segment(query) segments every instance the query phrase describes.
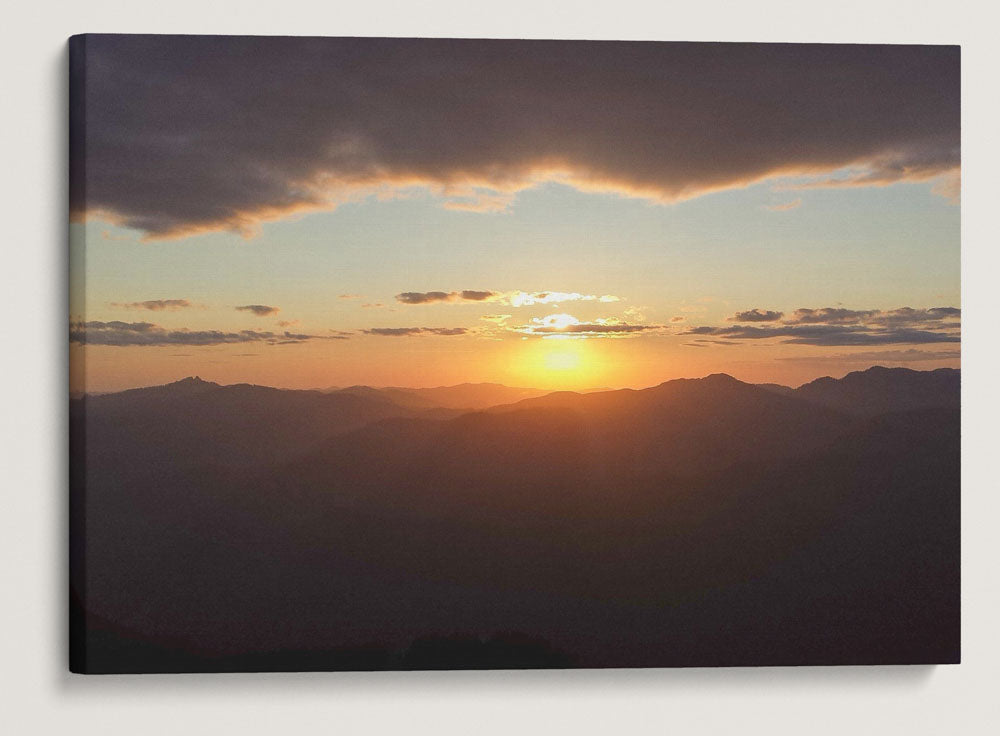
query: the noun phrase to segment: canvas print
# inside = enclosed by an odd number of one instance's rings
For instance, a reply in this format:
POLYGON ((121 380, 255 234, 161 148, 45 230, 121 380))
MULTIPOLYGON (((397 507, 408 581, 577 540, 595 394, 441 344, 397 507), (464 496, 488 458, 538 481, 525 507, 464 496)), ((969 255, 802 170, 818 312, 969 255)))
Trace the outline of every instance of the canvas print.
POLYGON ((958 663, 960 658, 960 49, 952 46, 130 35, 82 35, 70 39, 70 669, 83 673, 569 668, 958 663))

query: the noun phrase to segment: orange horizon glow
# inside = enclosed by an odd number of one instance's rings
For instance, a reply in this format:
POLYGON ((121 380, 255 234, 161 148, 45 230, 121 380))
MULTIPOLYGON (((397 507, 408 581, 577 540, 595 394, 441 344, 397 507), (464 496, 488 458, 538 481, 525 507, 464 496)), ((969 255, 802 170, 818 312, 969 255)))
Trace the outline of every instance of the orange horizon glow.
POLYGON ((778 350, 777 359, 758 355, 760 348, 753 345, 694 350, 668 340, 544 339, 534 338, 494 341, 447 338, 395 338, 338 342, 334 349, 327 345, 264 346, 249 352, 245 346, 231 345, 206 348, 70 346, 70 388, 74 393, 114 391, 170 383, 192 375, 224 385, 246 383, 292 389, 310 389, 359 385, 427 388, 468 383, 493 383, 545 390, 585 391, 601 388, 644 388, 679 378, 698 378, 715 373, 726 373, 748 383, 774 383, 796 386, 822 376, 837 377, 878 364, 925 370, 943 367, 960 368, 960 360, 947 354, 940 359, 913 363, 886 361, 852 362, 825 362, 822 356, 843 354, 843 349, 816 350, 817 362, 799 360, 799 349, 778 350), (459 346, 454 341, 472 344, 459 346))

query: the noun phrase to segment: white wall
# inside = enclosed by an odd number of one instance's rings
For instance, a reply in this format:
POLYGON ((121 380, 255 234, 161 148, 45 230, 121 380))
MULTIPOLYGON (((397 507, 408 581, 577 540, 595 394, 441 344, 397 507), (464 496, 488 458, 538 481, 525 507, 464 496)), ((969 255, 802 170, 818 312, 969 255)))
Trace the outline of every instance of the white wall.
POLYGON ((46 0, 7 5, 0 53, 3 217, 0 232, 3 316, 0 322, 3 409, 0 476, 0 634, 0 720, 7 733, 166 734, 298 732, 306 729, 429 733, 648 732, 814 734, 871 733, 928 734, 983 733, 1000 728, 998 658, 998 493, 990 419, 997 411, 995 326, 997 238, 991 215, 995 212, 997 159, 996 44, 998 17, 986 2, 720 2, 704 0, 687 5, 592 0, 554 5, 535 0, 509 0, 501 3, 335 2, 319 0, 163 0, 140 8, 136 2, 46 0), (67 675, 64 664, 65 498, 66 261, 65 254, 65 37, 78 32, 148 32, 721 40, 963 43, 964 76, 964 366, 965 398, 964 663, 958 667, 920 667, 463 673, 82 677, 67 675))

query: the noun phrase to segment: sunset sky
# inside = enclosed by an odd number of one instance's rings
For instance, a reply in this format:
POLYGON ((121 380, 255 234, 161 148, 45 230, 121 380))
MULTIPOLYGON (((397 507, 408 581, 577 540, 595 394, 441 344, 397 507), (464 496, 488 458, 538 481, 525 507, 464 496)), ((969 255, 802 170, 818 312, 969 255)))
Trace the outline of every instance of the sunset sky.
POLYGON ((110 36, 88 36, 75 48, 73 73, 86 92, 74 101, 70 341, 73 390, 105 391, 173 381, 194 374, 208 380, 303 388, 353 385, 433 386, 485 381, 544 388, 638 387, 722 371, 747 381, 791 384, 879 364, 921 369, 960 365, 959 51, 957 47, 770 45, 110 36))

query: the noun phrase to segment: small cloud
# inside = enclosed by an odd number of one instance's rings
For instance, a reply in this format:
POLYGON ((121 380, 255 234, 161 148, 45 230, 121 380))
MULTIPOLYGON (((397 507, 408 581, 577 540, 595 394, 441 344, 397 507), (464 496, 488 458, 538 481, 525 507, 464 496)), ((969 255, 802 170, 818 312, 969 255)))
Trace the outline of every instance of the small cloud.
POLYGON ((784 312, 768 310, 764 311, 755 308, 747 311, 738 312, 733 316, 727 319, 728 321, 735 322, 771 322, 780 320, 784 316, 784 312))
POLYGON ((407 304, 424 304, 438 302, 456 301, 458 298, 458 292, 429 291, 431 292, 405 292, 397 294, 394 298, 399 302, 407 304))
POLYGON ((357 294, 339 294, 338 299, 346 300, 350 300, 359 299, 363 297, 357 294))
POLYGON ((673 316, 675 317, 671 317, 670 322, 673 323, 680 323, 686 321, 686 317, 680 316, 673 316))
POLYGON ((796 310, 786 324, 853 324, 858 323, 877 314, 877 310, 854 310, 843 308, 827 308, 818 309, 802 308, 796 310))
POLYGON ((802 202, 801 198, 796 199, 788 202, 766 206, 765 209, 774 212, 786 212, 797 208, 801 206, 802 202))
POLYGON ((528 293, 521 291, 506 292, 503 296, 503 302, 513 307, 532 306, 542 304, 558 304, 575 301, 584 301, 615 302, 620 301, 620 297, 609 295, 600 296, 583 294, 576 292, 568 292, 546 291, 528 293))
POLYGON ((628 323, 615 319, 598 319, 588 322, 582 322, 571 314, 559 313, 540 318, 533 318, 529 324, 510 329, 515 332, 525 335, 547 337, 618 337, 633 336, 649 331, 662 329, 661 325, 643 325, 628 323))
POLYGON ((150 300, 124 303, 112 302, 109 306, 131 310, 168 311, 175 311, 193 306, 187 299, 161 299, 159 300, 150 300))
POLYGON ((645 322, 647 318, 646 319, 645 311, 648 307, 640 307, 630 306, 624 310, 623 314, 626 321, 640 323, 645 322))
POLYGON ((932 189, 932 193, 945 198, 952 204, 956 205, 960 204, 961 194, 961 173, 960 169, 956 168, 936 179, 932 189))
POLYGON ((376 303, 365 303, 360 306, 363 308, 384 308, 385 306, 382 302, 378 302, 376 303))
POLYGON ((262 317, 277 314, 280 310, 280 308, 266 305, 254 304, 249 305, 239 306, 234 307, 238 311, 243 311, 252 312, 254 315, 262 317))
POLYGON ((503 324, 512 317, 512 315, 506 314, 495 314, 491 315, 484 315, 479 318, 485 321, 492 322, 499 325, 503 324))
POLYGON ((502 213, 508 210, 517 193, 512 192, 501 192, 493 190, 477 189, 474 191, 462 194, 453 193, 447 194, 448 198, 441 204, 444 208, 455 211, 462 211, 480 213, 502 213))
POLYGON ((295 319, 293 320, 281 320, 276 323, 278 327, 289 327, 294 326, 300 324, 300 320, 295 319))
POLYGON ((485 301, 495 296, 495 292, 489 291, 468 290, 464 290, 459 293, 460 299, 467 301, 485 301))
POLYGON ((373 328, 360 330, 360 332, 370 335, 395 337, 410 336, 434 335, 441 336, 454 336, 467 334, 471 331, 464 327, 454 328, 402 327, 400 328, 373 328))

